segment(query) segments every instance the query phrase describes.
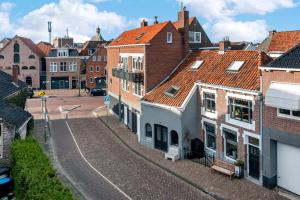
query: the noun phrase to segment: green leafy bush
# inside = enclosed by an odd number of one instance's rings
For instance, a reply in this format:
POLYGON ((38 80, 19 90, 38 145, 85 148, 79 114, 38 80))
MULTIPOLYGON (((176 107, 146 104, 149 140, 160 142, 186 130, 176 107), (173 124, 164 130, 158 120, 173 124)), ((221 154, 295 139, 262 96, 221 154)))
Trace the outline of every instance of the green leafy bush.
POLYGON ((42 149, 36 140, 29 136, 26 140, 15 140, 12 146, 12 175, 14 180, 15 186, 15 194, 17 199, 28 200, 69 200, 73 199, 72 193, 59 181, 48 157, 44 154, 42 149))
POLYGON ((29 93, 25 90, 24 90, 17 95, 9 99, 9 103, 10 103, 22 108, 23 110, 25 107, 26 101, 28 94, 29 93))

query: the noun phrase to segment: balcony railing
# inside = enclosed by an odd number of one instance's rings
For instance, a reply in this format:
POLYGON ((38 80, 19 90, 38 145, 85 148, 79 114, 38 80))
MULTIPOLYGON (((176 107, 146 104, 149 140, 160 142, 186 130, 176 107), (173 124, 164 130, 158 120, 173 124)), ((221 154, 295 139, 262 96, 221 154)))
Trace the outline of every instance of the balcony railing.
POLYGON ((143 82, 144 80, 144 75, 142 71, 131 71, 121 68, 113 68, 112 71, 112 76, 115 77, 124 79, 129 81, 136 82, 143 82))

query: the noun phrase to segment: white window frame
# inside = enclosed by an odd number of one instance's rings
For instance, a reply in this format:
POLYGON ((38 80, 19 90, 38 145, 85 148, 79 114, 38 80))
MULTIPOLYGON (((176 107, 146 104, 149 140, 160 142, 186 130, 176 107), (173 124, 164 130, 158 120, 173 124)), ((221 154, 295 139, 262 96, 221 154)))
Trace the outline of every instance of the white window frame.
POLYGON ((54 72, 58 72, 58 63, 56 62, 50 62, 50 69, 49 70, 52 74, 54 72))
POLYGON ((101 56, 98 56, 97 59, 99 61, 101 61, 101 56))
POLYGON ((90 83, 94 83, 94 78, 92 77, 90 77, 90 83))
POLYGON ((77 72, 77 63, 75 62, 70 62, 69 65, 69 71, 72 72, 77 72))
POLYGON ((223 150, 225 151, 223 151, 225 159, 226 159, 233 162, 238 161, 232 158, 227 156, 226 153, 226 137, 223 131, 224 128, 233 131, 231 132, 235 132, 237 136, 237 158, 235 159, 238 159, 239 138, 240 134, 238 130, 238 128, 236 128, 223 124, 222 123, 220 127, 221 133, 222 138, 223 136, 223 144, 224 148, 223 150))
POLYGON ((57 57, 68 57, 68 49, 58 49, 57 52, 57 57))
POLYGON ((59 65, 59 71, 61 72, 67 72, 68 71, 67 66, 67 62, 60 62, 59 65), (65 70, 63 71, 61 69, 61 63, 65 63, 64 68, 65 66, 65 70))
POLYGON ((142 71, 143 69, 143 57, 141 57, 133 56, 132 59, 132 67, 133 71, 142 71))
POLYGON ((121 56, 120 60, 121 60, 122 65, 122 69, 125 69, 123 70, 128 71, 129 67, 129 56, 121 56), (124 62, 125 61, 127 62, 124 62))
POLYGON ((129 80, 123 79, 120 80, 121 88, 122 90, 129 93, 129 80))
POLYGON ((171 32, 167 32, 167 42, 168 44, 172 44, 173 42, 173 33, 171 32))
POLYGON ((88 49, 88 56, 91 56, 93 54, 93 50, 92 49, 88 49))
POLYGON ((293 113, 294 110, 284 109, 285 110, 289 110, 290 112, 290 114, 289 115, 281 113, 280 114, 280 109, 283 109, 281 108, 277 108, 277 116, 281 118, 283 118, 295 120, 300 121, 300 117, 294 116, 293 113))
POLYGON ((97 61, 97 57, 94 55, 93 57, 92 55, 92 60, 93 62, 97 61))
POLYGON ((216 153, 217 145, 217 127, 216 123, 211 123, 207 121, 204 121, 203 124, 203 128, 205 135, 205 148, 214 153, 216 153), (215 150, 210 148, 210 147, 207 146, 207 133, 205 125, 205 123, 208 124, 213 125, 215 129, 215 148, 216 148, 215 150))
POLYGON ((96 72, 100 72, 100 66, 96 66, 96 72))
POLYGON ((91 69, 88 71, 93 72, 94 72, 94 67, 92 66, 88 67, 91 69))
POLYGON ((200 44, 202 41, 202 33, 200 32, 193 31, 189 31, 189 43, 196 43, 200 44), (198 41, 196 40, 198 33, 199 35, 199 37, 200 41, 198 41), (192 36, 192 41, 191 39, 192 36))
POLYGON ((216 90, 209 89, 205 88, 202 88, 201 91, 201 99, 203 100, 202 102, 201 111, 201 115, 208 117, 208 118, 217 119, 218 114, 217 109, 217 98, 218 94, 217 94, 216 90), (216 109, 214 113, 210 112, 207 112, 204 105, 204 93, 210 93, 215 95, 215 105, 216 109))
POLYGON ((102 57, 104 58, 104 62, 107 62, 107 56, 102 57))
POLYGON ((135 96, 142 97, 143 95, 143 84, 140 82, 136 82, 132 83, 132 94, 135 96), (140 91, 136 90, 137 85, 139 88, 140 86, 140 91), (137 93, 140 92, 140 94, 137 93))

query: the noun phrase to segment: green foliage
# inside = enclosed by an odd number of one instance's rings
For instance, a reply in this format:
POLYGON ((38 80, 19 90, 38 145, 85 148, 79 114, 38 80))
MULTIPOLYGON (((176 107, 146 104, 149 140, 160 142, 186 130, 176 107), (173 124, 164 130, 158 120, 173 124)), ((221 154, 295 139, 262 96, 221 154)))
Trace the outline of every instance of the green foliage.
POLYGON ((23 140, 15 140, 12 146, 12 175, 14 179, 15 187, 15 194, 17 199, 28 200, 72 200, 73 198, 72 193, 59 181, 48 157, 44 154, 42 149, 36 140, 32 137, 28 137, 27 139, 23 140))
POLYGON ((32 129, 33 131, 34 125, 34 118, 32 117, 28 123, 27 126, 27 133, 30 134, 31 134, 32 129))
POLYGON ((10 103, 22 108, 23 110, 25 107, 26 101, 28 94, 26 90, 22 90, 24 91, 21 91, 18 95, 13 97, 9 99, 9 103, 10 103))
POLYGON ((242 160, 238 160, 235 162, 235 166, 238 166, 243 167, 244 165, 244 161, 242 160))

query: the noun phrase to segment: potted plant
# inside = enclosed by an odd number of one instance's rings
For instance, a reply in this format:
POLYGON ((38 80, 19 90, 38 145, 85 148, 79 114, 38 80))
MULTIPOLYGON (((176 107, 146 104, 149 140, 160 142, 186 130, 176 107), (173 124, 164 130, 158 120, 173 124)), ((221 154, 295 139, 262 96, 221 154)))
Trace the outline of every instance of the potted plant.
POLYGON ((244 161, 240 160, 237 160, 235 163, 235 176, 238 177, 243 177, 244 173, 243 171, 244 165, 244 161))

